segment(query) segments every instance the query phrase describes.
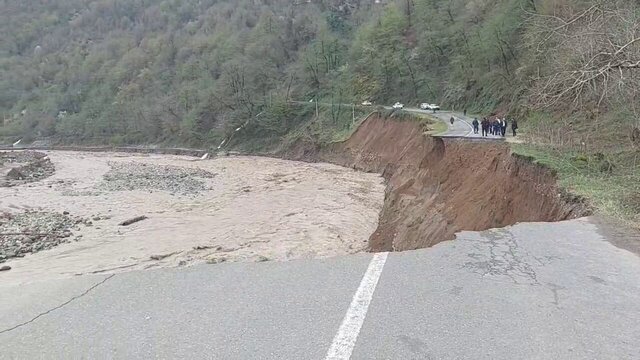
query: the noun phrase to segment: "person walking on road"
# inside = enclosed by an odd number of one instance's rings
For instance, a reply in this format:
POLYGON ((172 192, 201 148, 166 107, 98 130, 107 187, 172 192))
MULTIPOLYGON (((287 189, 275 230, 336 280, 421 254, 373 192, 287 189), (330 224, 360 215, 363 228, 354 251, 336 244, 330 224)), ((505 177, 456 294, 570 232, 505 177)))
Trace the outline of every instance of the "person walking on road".
POLYGON ((514 137, 516 137, 517 134, 516 134, 518 127, 518 125, 516 119, 512 119, 511 126, 512 132, 514 137))
POLYGON ((489 123, 486 117, 482 120, 481 124, 482 130, 482 136, 485 137, 488 135, 489 125, 489 123))
POLYGON ((467 112, 467 111, 468 110, 464 109, 463 113, 466 118, 467 112))
POLYGON ((453 116, 450 118, 450 122, 452 126, 454 122, 454 120, 455 120, 453 116))
POLYGON ((474 134, 478 134, 479 124, 478 119, 476 118, 474 118, 473 122, 472 122, 474 134))
POLYGON ((504 117, 501 122, 501 136, 504 137, 506 136, 507 123, 507 119, 508 118, 504 117))

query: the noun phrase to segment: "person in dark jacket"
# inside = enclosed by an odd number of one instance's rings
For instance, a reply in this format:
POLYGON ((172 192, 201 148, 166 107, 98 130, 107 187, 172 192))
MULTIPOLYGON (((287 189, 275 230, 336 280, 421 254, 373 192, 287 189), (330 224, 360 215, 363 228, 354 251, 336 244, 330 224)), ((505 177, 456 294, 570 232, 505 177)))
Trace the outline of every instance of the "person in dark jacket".
POLYGON ((479 123, 477 118, 474 118, 473 122, 472 122, 474 134, 478 134, 479 127, 479 123))
POLYGON ((507 123, 507 119, 506 117, 502 119, 501 124, 501 136, 504 137, 505 137, 508 124, 507 123))
POLYGON ((511 127, 514 138, 517 134, 516 134, 518 127, 518 125, 516 119, 513 119, 511 123, 511 127))
POLYGON ((482 131, 482 136, 485 137, 488 135, 489 127, 489 122, 487 118, 483 118, 481 123, 482 131))

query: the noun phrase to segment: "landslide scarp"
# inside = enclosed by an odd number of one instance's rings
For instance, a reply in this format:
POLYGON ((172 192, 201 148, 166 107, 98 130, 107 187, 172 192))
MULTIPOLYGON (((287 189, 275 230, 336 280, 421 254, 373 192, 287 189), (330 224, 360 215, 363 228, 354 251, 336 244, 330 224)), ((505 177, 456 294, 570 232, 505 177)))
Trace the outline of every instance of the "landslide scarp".
POLYGON ((382 173, 387 181, 385 200, 378 227, 369 240, 369 250, 374 251, 401 251, 429 247, 443 241, 454 239, 455 233, 463 230, 478 231, 511 225, 520 222, 552 222, 589 215, 589 209, 582 200, 565 194, 556 184, 555 174, 551 170, 511 153, 508 145, 495 142, 448 140, 426 136, 420 123, 413 121, 400 121, 373 116, 366 120, 347 141, 324 147, 312 143, 300 141, 280 155, 287 158, 308 161, 324 161, 365 171, 382 173))

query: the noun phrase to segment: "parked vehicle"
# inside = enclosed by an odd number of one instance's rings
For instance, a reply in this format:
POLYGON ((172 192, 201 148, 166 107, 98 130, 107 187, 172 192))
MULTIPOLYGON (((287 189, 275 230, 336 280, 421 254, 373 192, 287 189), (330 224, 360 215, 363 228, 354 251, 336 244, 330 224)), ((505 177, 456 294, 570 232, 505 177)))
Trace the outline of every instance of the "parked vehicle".
POLYGON ((425 110, 440 110, 440 108, 437 104, 421 103, 420 105, 420 109, 425 110))
POLYGON ((391 107, 394 109, 402 109, 404 108, 404 104, 400 103, 401 102, 397 102, 391 107))
POLYGON ((364 106, 371 106, 372 104, 372 102, 367 100, 365 101, 363 101, 361 105, 364 106))

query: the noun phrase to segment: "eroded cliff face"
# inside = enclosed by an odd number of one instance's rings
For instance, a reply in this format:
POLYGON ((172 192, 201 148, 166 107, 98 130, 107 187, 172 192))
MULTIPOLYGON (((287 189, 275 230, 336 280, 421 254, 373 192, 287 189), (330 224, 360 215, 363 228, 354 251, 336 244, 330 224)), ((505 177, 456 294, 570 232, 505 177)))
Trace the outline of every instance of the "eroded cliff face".
POLYGON ((510 225, 519 222, 544 222, 557 221, 588 215, 588 210, 583 203, 561 193, 556 184, 556 177, 550 170, 512 154, 506 144, 491 142, 474 142, 426 137, 421 123, 369 117, 347 141, 326 147, 300 141, 281 155, 286 158, 309 161, 325 161, 365 171, 382 173, 388 183, 383 210, 380 215, 378 228, 371 236, 368 247, 372 251, 398 251, 430 247, 442 241, 453 239, 456 232, 463 230, 477 231, 510 225))

